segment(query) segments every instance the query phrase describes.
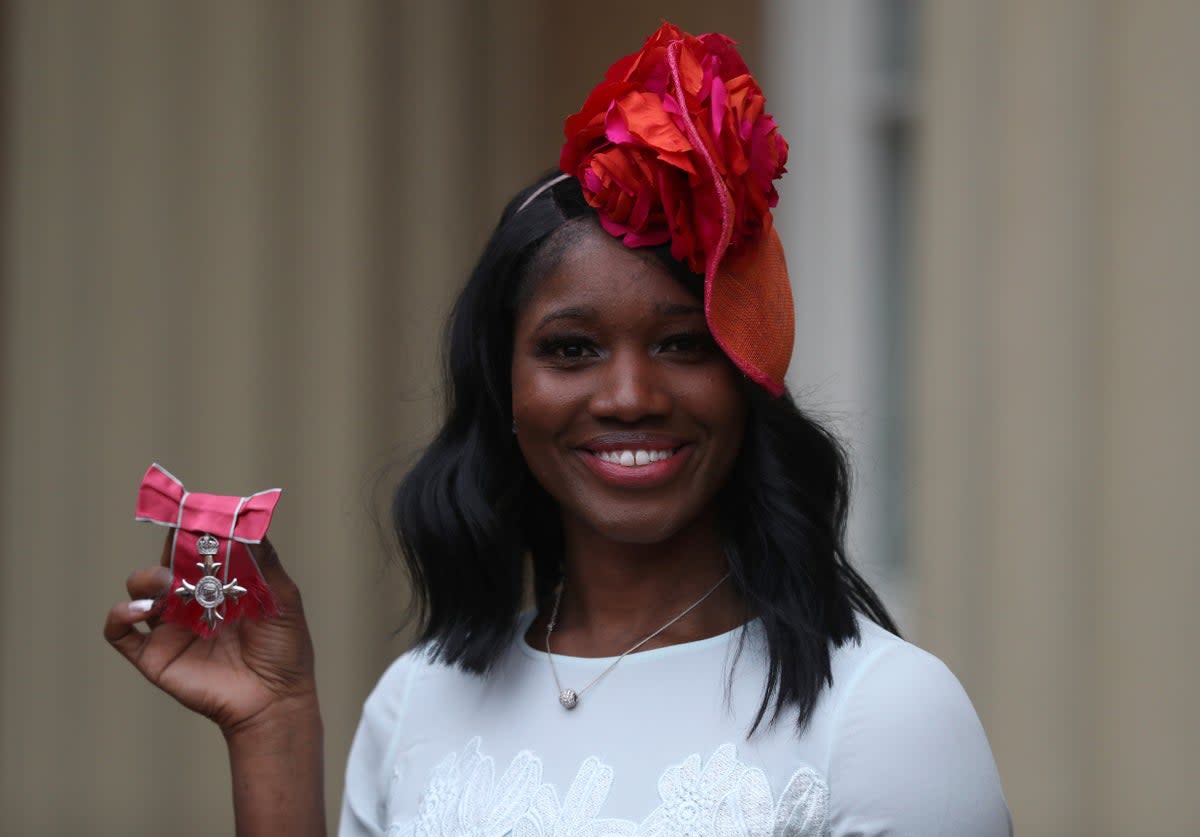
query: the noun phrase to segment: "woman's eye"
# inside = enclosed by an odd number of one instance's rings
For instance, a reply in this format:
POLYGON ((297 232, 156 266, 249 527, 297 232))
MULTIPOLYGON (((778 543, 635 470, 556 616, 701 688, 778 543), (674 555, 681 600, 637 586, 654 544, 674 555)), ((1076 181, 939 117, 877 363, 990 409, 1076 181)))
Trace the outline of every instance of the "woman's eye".
POLYGON ((683 334, 670 337, 660 343, 660 351, 675 353, 704 353, 710 350, 713 344, 712 339, 709 334, 683 334))
POLYGON ((538 352, 539 356, 561 361, 575 361, 594 356, 597 352, 592 342, 582 338, 559 338, 545 340, 539 345, 538 352))

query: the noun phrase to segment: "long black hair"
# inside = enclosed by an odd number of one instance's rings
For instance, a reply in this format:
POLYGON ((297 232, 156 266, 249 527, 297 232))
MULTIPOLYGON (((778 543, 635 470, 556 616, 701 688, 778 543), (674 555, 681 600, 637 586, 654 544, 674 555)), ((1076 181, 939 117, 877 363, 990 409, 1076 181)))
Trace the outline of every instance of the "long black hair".
MULTIPOLYGON (((576 180, 568 177, 529 200, 546 179, 522 191, 509 203, 453 309, 446 334, 445 422, 433 441, 398 486, 392 504, 393 522, 413 583, 420 639, 438 659, 483 676, 513 640, 531 561, 535 598, 545 604, 560 577, 563 537, 556 505, 532 476, 512 436, 511 375, 514 323, 520 299, 532 280, 549 271, 573 238, 569 230, 596 219, 576 180)), ((844 543, 849 494, 849 472, 845 453, 835 437, 797 407, 788 393, 776 399, 748 380, 743 387, 748 410, 742 450, 716 504, 723 545, 734 580, 762 627, 770 656, 763 700, 750 731, 792 706, 803 728, 823 687, 832 682, 830 648, 858 638, 855 610, 894 633, 897 629, 877 596, 847 560, 844 543)), ((701 280, 671 258, 666 248, 654 248, 654 255, 697 294, 701 280)))

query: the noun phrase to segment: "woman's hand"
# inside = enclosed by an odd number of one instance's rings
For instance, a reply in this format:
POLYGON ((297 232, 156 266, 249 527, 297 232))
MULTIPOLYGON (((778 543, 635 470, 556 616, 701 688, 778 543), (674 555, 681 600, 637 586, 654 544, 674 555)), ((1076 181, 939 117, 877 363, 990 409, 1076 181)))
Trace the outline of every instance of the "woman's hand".
POLYGON ((213 638, 203 639, 181 625, 158 622, 157 617, 163 597, 170 594, 171 573, 168 568, 170 536, 163 550, 162 566, 144 568, 134 572, 125 583, 131 600, 116 603, 109 611, 104 630, 105 638, 150 681, 190 709, 214 720, 229 738, 263 723, 315 715, 317 710, 312 644, 304 616, 298 589, 284 571, 275 551, 268 541, 250 548, 280 607, 280 616, 258 621, 245 619, 224 626, 213 638), (151 631, 145 633, 137 628, 139 623, 148 622, 151 631))
POLYGON ((229 748, 237 832, 240 837, 282 834, 324 836, 322 728, 316 695, 312 646, 297 587, 284 572, 273 547, 266 540, 251 550, 280 607, 280 615, 259 621, 245 619, 224 626, 214 637, 205 639, 178 625, 157 622, 162 597, 170 595, 169 536, 160 566, 135 571, 126 582, 131 601, 117 602, 108 613, 104 637, 150 681, 191 710, 213 719, 223 731, 229 748), (149 633, 137 628, 142 621, 150 625, 149 633))

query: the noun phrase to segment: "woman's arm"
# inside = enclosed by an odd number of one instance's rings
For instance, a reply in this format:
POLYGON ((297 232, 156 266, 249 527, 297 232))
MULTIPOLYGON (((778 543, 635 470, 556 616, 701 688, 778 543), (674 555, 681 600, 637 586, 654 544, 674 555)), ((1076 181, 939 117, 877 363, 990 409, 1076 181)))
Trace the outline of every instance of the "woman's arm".
POLYGON ((268 717, 256 719, 226 733, 230 761, 236 824, 239 837, 281 834, 318 837, 325 834, 325 817, 323 775, 323 727, 315 694, 310 701, 300 701, 294 705, 273 707, 268 717))

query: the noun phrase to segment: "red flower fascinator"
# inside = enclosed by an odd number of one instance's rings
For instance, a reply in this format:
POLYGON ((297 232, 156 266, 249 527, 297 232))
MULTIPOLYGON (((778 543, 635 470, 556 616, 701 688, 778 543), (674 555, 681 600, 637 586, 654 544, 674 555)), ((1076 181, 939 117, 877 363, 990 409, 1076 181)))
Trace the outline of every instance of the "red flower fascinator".
POLYGON ((774 395, 782 394, 794 336, 792 298, 783 250, 769 212, 779 199, 772 183, 784 173, 788 147, 765 107, 765 98, 730 38, 716 33, 692 36, 665 22, 640 50, 615 62, 578 112, 566 119, 560 168, 578 180, 587 202, 597 210, 602 227, 630 247, 670 244, 672 256, 704 276, 705 317, 715 340, 739 369, 774 395))

